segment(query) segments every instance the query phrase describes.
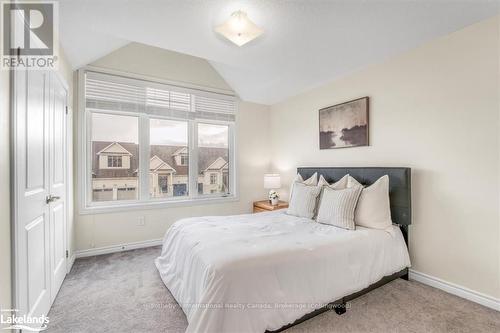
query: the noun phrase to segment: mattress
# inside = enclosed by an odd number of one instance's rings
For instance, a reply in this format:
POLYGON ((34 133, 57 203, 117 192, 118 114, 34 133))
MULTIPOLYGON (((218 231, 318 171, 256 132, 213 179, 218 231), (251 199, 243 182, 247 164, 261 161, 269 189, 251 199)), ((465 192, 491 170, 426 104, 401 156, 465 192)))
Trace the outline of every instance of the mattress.
POLYGON ((396 225, 384 231, 359 227, 352 231, 317 223, 312 220, 286 215, 283 210, 265 213, 230 216, 197 217, 179 220, 169 228, 165 235, 161 255, 154 261, 164 283, 182 308, 188 320, 187 332, 260 332, 277 329, 328 303, 361 290, 385 277, 410 266, 408 251, 400 230, 396 225))

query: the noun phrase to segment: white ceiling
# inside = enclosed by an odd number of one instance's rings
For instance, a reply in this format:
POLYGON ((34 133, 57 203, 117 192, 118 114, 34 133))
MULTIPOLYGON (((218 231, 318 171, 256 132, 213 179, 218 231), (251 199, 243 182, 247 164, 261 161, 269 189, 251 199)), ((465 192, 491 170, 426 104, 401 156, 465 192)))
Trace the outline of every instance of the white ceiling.
POLYGON ((444 0, 382 0, 302 1, 258 0, 252 1, 202 0, 156 0, 60 0, 60 40, 71 64, 75 69, 85 65, 132 41, 163 48, 207 59, 242 99, 265 104, 272 104, 409 49, 428 41, 497 14, 499 10, 499 0, 473 0, 460 1, 444 0), (228 18, 231 13, 238 9, 246 11, 251 19, 266 31, 264 35, 240 48, 213 33, 213 27, 228 18))

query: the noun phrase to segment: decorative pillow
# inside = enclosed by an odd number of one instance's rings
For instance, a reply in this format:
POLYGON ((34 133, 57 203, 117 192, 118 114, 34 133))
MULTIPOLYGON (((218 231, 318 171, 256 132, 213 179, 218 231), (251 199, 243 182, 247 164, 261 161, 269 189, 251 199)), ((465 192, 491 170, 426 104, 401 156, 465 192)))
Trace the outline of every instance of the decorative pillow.
MULTIPOLYGON (((320 175, 320 178, 318 182, 317 186, 322 188, 324 187, 328 187, 337 190, 345 189, 347 187, 348 175, 343 176, 341 179, 334 183, 330 184, 329 184, 323 176, 324 175, 320 175)), ((321 196, 321 193, 318 197, 316 206, 315 213, 317 213, 321 196)))
POLYGON ((354 219, 356 206, 360 195, 363 189, 362 186, 354 186, 354 187, 338 190, 333 189, 329 187, 325 187, 322 194, 317 215, 316 221, 320 223, 327 224, 346 229, 353 230, 355 229, 355 223, 354 219))
MULTIPOLYGON (((376 180, 376 182, 362 190, 355 213, 355 223, 360 226, 377 229, 385 229, 391 226, 392 224, 390 209, 389 188, 389 177, 385 175, 376 180)), ((349 176, 347 188, 360 186, 361 184, 352 177, 349 176)))
POLYGON ((314 215, 316 206, 317 198, 321 191, 321 187, 314 185, 306 185, 303 183, 295 183, 294 186, 291 199, 289 203, 289 207, 286 214, 312 219, 314 215))
POLYGON ((323 176, 324 175, 321 175, 317 185, 320 186, 327 186, 333 189, 338 190, 347 188, 347 186, 349 175, 346 175, 336 182, 331 184, 328 183, 323 176))
POLYGON ((312 185, 316 186, 318 184, 317 177, 317 173, 314 173, 311 177, 305 180, 303 180, 302 176, 299 174, 297 174, 295 178, 290 187, 289 199, 289 203, 291 201, 293 189, 294 189, 294 185, 297 183, 302 183, 306 185, 312 185))

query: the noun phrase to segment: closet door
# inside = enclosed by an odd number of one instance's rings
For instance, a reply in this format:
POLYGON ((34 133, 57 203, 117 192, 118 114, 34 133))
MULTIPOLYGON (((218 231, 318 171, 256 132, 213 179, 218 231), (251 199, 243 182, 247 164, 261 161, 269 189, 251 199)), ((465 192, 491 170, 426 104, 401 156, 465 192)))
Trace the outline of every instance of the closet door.
POLYGON ((44 71, 37 71, 15 70, 14 75, 14 142, 14 160, 15 188, 16 192, 14 216, 15 226, 15 265, 16 307, 19 311, 18 315, 26 314, 33 317, 48 313, 51 304, 50 263, 50 220, 49 207, 45 201, 50 194, 49 177, 49 125, 50 119, 48 89, 48 73, 44 71))
POLYGON ((66 142, 66 104, 67 92, 57 75, 49 71, 33 70, 16 70, 14 74, 13 89, 14 184, 15 198, 14 202, 15 290, 15 305, 18 310, 17 316, 25 315, 36 317, 47 314, 66 274, 66 142))

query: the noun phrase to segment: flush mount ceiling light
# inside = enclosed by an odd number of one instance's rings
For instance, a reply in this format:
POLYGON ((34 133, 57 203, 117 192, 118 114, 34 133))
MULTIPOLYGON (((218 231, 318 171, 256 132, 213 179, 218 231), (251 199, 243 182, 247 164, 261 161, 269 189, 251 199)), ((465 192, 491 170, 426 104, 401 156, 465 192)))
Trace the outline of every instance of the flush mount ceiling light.
POLYGON ((223 24, 215 28, 215 31, 237 45, 241 46, 260 36, 264 31, 261 29, 250 20, 245 12, 240 10, 232 13, 230 18, 223 24))

